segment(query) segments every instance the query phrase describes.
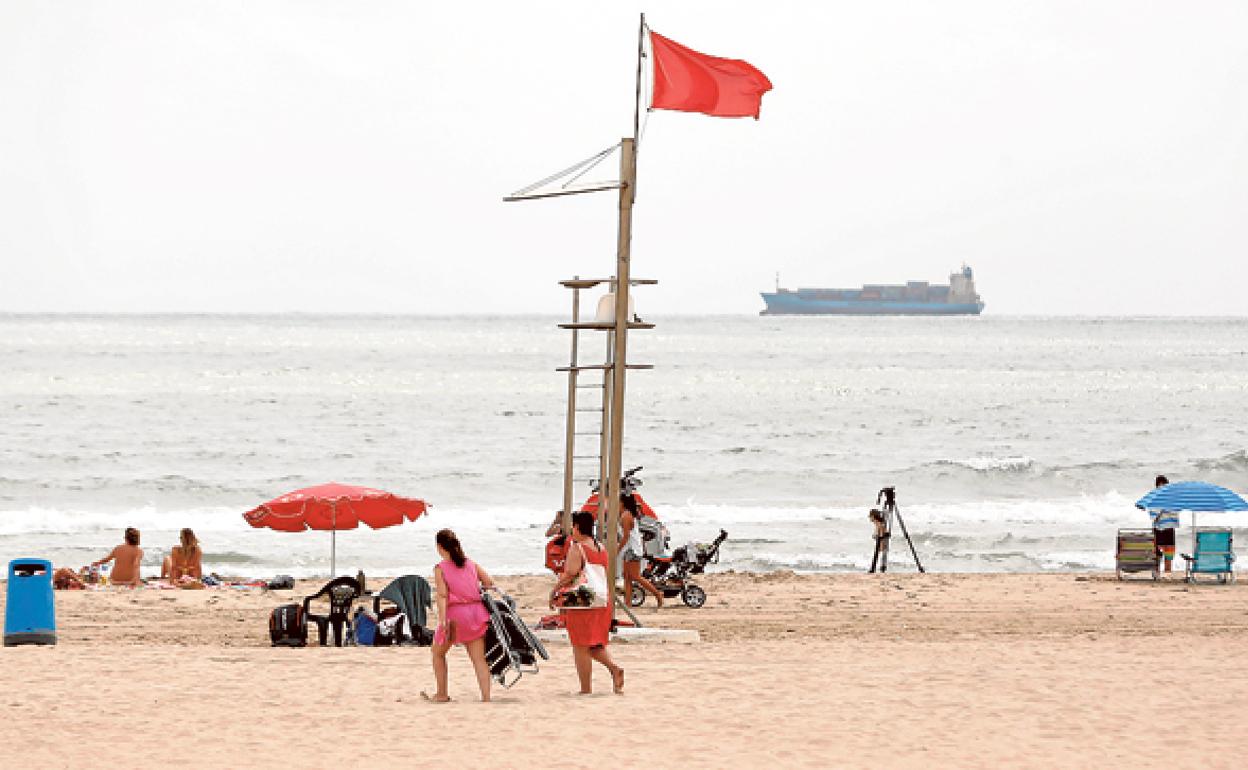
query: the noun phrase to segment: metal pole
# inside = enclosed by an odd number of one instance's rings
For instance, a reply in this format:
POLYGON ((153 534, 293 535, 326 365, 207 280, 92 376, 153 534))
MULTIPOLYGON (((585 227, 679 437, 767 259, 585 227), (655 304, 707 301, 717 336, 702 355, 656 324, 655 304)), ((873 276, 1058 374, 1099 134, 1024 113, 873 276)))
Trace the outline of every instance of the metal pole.
POLYGON ((917 554, 917 551, 909 534, 903 518, 898 508, 896 511, 897 520, 901 527, 904 536, 910 549, 918 571, 920 573, 926 573, 917 554))
MULTIPOLYGON (((562 525, 565 536, 570 536, 572 529, 572 503, 576 422, 578 367, 578 330, 574 328, 571 332, 572 337, 568 387, 566 426, 562 525)), ((573 288, 572 323, 579 323, 579 303, 580 288, 573 288)))
POLYGON ((331 503, 331 572, 330 579, 336 578, 336 512, 337 502, 336 500, 331 503))
POLYGON ((645 14, 643 12, 640 16, 639 26, 637 60, 634 110, 633 131, 634 140, 639 139, 639 131, 642 89, 642 62, 644 55, 645 14))
POLYGON ((604 392, 609 390, 608 399, 610 416, 609 433, 604 423, 604 438, 610 437, 605 466, 607 471, 599 486, 599 511, 603 511, 602 500, 606 497, 609 588, 608 602, 613 619, 618 601, 616 594, 616 577, 619 573, 619 532, 625 381, 627 366, 627 330, 630 319, 629 312, 632 209, 635 200, 636 178, 636 143, 639 136, 642 66, 644 50, 645 17, 643 12, 639 18, 634 104, 633 136, 621 140, 619 211, 619 224, 617 242, 617 266, 615 274, 615 316, 614 331, 608 332, 611 370, 610 386, 604 381, 604 392))
POLYGON ((611 442, 608 483, 602 487, 607 495, 608 511, 607 532, 609 588, 608 604, 614 613, 616 597, 615 577, 618 567, 620 500, 624 419, 625 377, 627 369, 627 332, 630 319, 629 308, 632 212, 636 179, 635 152, 635 138, 623 138, 621 142, 621 156, 620 177, 624 184, 620 191, 615 303, 615 314, 610 411, 610 434, 611 442))

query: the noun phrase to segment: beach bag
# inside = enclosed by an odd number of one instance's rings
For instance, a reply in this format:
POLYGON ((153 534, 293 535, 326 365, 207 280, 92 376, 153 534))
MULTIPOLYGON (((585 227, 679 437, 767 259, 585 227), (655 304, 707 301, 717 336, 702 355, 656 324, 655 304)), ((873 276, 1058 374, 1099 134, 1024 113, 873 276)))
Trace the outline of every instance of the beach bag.
POLYGON ((293 577, 288 575, 278 575, 268 582, 266 587, 270 590, 288 590, 295 588, 295 582, 293 577))
POLYGON ((277 607, 271 613, 269 620, 271 646, 302 647, 307 645, 307 628, 302 606, 298 604, 290 604, 277 607))
POLYGON ((606 570, 602 565, 590 563, 586 557, 583 547, 577 545, 581 549, 582 561, 582 568, 576 579, 555 598, 555 605, 565 609, 593 609, 606 607, 608 588, 606 570))
POLYGON ((378 622, 370 615, 360 609, 353 618, 352 626, 356 644, 360 646, 375 646, 378 642, 378 622))

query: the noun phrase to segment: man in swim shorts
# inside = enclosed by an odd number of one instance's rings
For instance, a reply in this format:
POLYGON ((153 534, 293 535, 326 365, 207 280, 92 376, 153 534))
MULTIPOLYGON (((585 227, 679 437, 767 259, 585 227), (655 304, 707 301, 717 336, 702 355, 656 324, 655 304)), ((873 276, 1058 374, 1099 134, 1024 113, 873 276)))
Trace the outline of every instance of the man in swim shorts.
MULTIPOLYGON (((1177 514, 1170 511, 1161 510, 1153 513, 1153 526, 1156 550, 1158 555, 1164 562, 1164 573, 1171 573, 1176 549, 1176 534, 1179 521, 1177 514)), ((1170 483, 1165 475, 1158 475, 1155 481, 1155 486, 1159 488, 1170 483)))

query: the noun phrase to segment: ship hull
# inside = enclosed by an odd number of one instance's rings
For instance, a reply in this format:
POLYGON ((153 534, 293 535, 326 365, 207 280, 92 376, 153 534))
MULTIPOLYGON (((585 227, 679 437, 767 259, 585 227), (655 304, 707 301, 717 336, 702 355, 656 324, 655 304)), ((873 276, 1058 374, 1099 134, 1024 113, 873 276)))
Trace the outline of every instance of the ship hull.
POLYGON ((792 315, 933 316, 979 315, 985 309, 982 302, 970 303, 926 302, 885 300, 821 300, 801 297, 795 293, 760 293, 767 306, 759 315, 792 315))

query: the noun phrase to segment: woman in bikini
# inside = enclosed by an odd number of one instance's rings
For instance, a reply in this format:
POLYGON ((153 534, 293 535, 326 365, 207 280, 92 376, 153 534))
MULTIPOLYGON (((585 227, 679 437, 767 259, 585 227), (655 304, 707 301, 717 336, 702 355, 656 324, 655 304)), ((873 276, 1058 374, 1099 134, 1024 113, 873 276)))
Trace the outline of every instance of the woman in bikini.
POLYGON ((443 560, 434 568, 439 623, 431 650, 436 689, 433 695, 420 692, 426 700, 440 703, 449 702, 447 654, 453 644, 463 644, 474 667, 483 702, 490 701, 490 672, 485 656, 484 638, 489 622, 489 615, 481 599, 481 588, 495 588, 495 583, 487 572, 474 562, 466 558, 460 541, 451 529, 443 529, 436 534, 437 551, 443 560))
MULTIPOLYGON (((607 650, 611 621, 611 607, 596 608, 564 609, 562 613, 573 651, 574 660, 580 685, 580 694, 592 694, 593 663, 598 662, 610 671, 615 694, 623 693, 624 670, 615 664, 607 650)), ((606 567, 608 563, 608 551, 594 539, 595 520, 592 512, 580 511, 573 515, 572 543, 569 548, 563 571, 552 594, 552 599, 565 588, 572 585, 579 576, 584 563, 588 562, 606 567)))
POLYGON ((194 533, 190 528, 183 528, 180 533, 180 545, 172 547, 170 555, 165 558, 162 567, 162 578, 166 579, 175 585, 183 584, 200 586, 202 578, 202 550, 194 533))

